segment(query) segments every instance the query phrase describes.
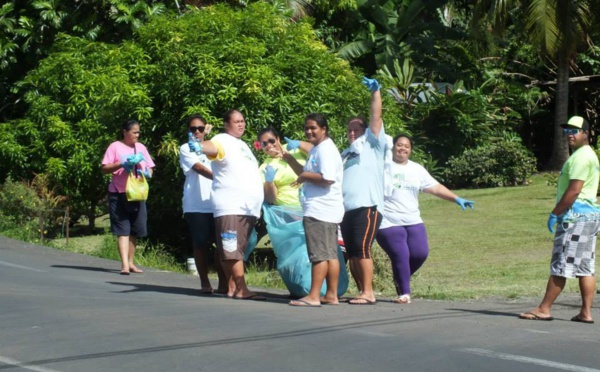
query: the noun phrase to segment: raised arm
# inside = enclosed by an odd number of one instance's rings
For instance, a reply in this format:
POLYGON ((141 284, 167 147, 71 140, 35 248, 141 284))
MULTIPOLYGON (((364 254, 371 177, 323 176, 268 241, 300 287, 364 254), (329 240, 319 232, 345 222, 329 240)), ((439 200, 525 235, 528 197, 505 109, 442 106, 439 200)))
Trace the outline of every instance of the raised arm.
POLYGON ((382 116, 382 99, 380 91, 381 87, 379 83, 376 79, 370 79, 363 76, 363 83, 372 93, 371 97, 370 110, 370 116, 369 127, 374 136, 378 137, 383 125, 382 116))

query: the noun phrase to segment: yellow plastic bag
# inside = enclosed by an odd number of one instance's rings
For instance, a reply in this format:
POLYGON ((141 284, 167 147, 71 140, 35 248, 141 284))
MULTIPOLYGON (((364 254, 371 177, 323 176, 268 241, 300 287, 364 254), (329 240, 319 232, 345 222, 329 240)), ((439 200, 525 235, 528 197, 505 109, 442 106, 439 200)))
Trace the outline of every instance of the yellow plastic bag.
POLYGON ((131 171, 128 176, 126 186, 126 196, 128 201, 146 201, 148 197, 149 187, 146 179, 143 173, 136 177, 134 171, 131 171))

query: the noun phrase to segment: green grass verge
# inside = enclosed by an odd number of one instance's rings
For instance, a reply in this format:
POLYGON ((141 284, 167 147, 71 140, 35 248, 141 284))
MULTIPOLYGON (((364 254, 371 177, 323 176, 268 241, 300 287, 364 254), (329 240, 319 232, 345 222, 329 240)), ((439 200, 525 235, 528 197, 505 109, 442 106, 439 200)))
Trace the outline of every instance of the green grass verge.
MULTIPOLYGON (((412 283, 413 297, 418 298, 453 300, 464 299, 499 298, 510 299, 543 295, 549 272, 549 264, 552 246, 552 235, 546 230, 546 219, 555 202, 555 186, 548 184, 549 175, 539 174, 533 176, 529 186, 456 191, 459 196, 476 201, 474 210, 462 211, 454 204, 423 193, 420 200, 422 214, 429 237, 430 256, 423 266, 413 277, 412 283)), ((68 245, 61 239, 56 239, 49 244, 56 248, 115 260, 119 260, 115 237, 107 234, 71 238, 68 245)), ((162 247, 146 246, 142 240, 135 261, 142 266, 177 272, 185 272, 185 264, 177 261, 162 247)), ((249 285, 267 288, 286 289, 276 270, 271 269, 268 260, 252 258, 247 267, 247 281, 249 285)), ((381 248, 375 245, 373 252, 375 267, 374 288, 379 295, 392 297, 395 293, 389 260, 381 248)), ((578 292, 577 280, 569 280, 565 289, 566 293, 578 292)), ((356 293, 356 288, 351 281, 349 293, 356 293)))

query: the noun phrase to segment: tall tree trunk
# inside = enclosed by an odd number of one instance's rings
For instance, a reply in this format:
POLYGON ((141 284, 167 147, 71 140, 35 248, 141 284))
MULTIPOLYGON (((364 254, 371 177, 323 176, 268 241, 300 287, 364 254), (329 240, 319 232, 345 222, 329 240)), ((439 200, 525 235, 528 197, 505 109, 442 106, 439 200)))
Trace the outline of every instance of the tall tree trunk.
POLYGON ((554 133, 552 155, 547 167, 548 170, 560 170, 567 159, 569 155, 568 144, 562 132, 560 125, 568 121, 569 86, 569 58, 561 55, 558 60, 557 87, 556 85, 555 108, 554 133))

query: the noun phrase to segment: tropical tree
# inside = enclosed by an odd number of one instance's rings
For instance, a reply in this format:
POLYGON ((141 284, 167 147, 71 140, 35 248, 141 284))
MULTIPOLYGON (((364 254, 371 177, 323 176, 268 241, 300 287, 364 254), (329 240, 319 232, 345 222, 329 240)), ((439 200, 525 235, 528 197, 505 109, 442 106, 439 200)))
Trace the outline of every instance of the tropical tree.
POLYGON ((338 25, 343 32, 339 36, 347 41, 338 50, 339 56, 350 61, 370 74, 385 67, 392 70, 395 60, 413 59, 422 75, 434 76, 447 65, 442 56, 445 52, 449 40, 462 39, 465 35, 460 28, 454 28, 445 22, 442 13, 447 0, 358 0, 356 11, 335 15, 325 22, 332 25, 338 25))
POLYGON ((479 0, 473 10, 473 30, 480 30, 482 22, 498 34, 502 34, 509 24, 524 24, 526 28, 526 36, 535 47, 543 58, 547 58, 556 65, 556 86, 555 97, 554 134, 551 158, 547 166, 550 169, 560 169, 568 156, 568 146, 563 137, 560 125, 568 120, 569 86, 570 67, 581 48, 587 48, 591 45, 590 32, 593 26, 598 20, 598 5, 596 0, 580 1, 558 0, 479 0))
POLYGON ((47 174, 60 195, 67 196, 74 213, 88 216, 92 228, 100 201, 106 196, 106 181, 98 170, 102 154, 109 143, 117 139, 121 120, 133 116, 143 121, 152 113, 151 100, 144 85, 138 82, 143 75, 150 74, 152 70, 142 49, 130 43, 118 47, 110 44, 90 42, 79 38, 63 37, 55 47, 55 52, 41 62, 39 66, 30 72, 25 79, 17 84, 18 93, 22 95, 28 107, 24 118, 0 124, 0 180, 7 178, 30 180, 34 174, 47 174))
POLYGON ((170 9, 175 12, 176 6, 174 1, 144 0, 81 0, 77 1, 57 0, 36 0, 30 1, 8 0, 0 8, 0 122, 21 117, 25 109, 24 99, 13 91, 14 84, 21 79, 51 52, 57 38, 61 33, 90 40, 115 43, 132 38, 134 31, 154 15, 165 13, 170 9))
MULTIPOLYGON (((94 42, 80 38, 62 36, 49 55, 17 85, 18 93, 26 99, 27 107, 24 118, 0 125, 0 178, 31 179, 33 173, 49 173, 60 194, 64 195, 92 220, 97 207, 105 195, 106 180, 102 178, 98 166, 106 146, 118 137, 120 123, 129 116, 139 119, 142 125, 143 141, 155 158, 157 170, 151 182, 149 205, 154 212, 148 216, 153 232, 162 239, 177 239, 173 246, 181 246, 181 174, 178 162, 178 148, 186 140, 184 120, 189 114, 200 113, 215 125, 214 133, 222 129, 220 119, 227 110, 237 108, 244 113, 248 121, 245 139, 252 144, 259 129, 272 125, 289 137, 302 138, 304 116, 312 111, 327 114, 331 127, 331 136, 340 147, 345 143, 344 121, 349 117, 368 113, 369 94, 360 81, 361 74, 326 49, 307 22, 292 22, 266 3, 254 3, 241 10, 222 5, 211 6, 177 15, 158 15, 137 30, 135 41, 116 44, 94 42)), ((386 129, 398 133, 403 126, 398 109, 388 96, 385 107, 386 129)))

